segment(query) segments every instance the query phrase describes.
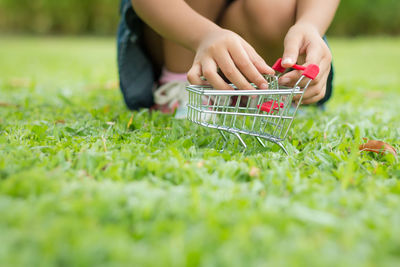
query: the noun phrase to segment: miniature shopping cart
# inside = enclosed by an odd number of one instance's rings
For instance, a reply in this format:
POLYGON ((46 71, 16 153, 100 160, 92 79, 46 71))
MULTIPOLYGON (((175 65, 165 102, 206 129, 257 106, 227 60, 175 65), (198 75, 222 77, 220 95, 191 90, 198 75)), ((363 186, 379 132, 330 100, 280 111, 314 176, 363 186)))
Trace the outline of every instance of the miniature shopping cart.
MULTIPOLYGON (((279 85, 278 80, 279 76, 287 70, 281 66, 281 58, 273 65, 273 69, 279 74, 265 76, 269 84, 268 90, 217 90, 210 86, 189 85, 187 89, 189 93, 189 98, 187 119, 202 126, 219 130, 225 142, 222 149, 224 149, 229 139, 225 132, 235 135, 245 149, 247 146, 241 135, 247 135, 255 137, 262 146, 266 147, 263 139, 277 144, 287 155, 288 153, 282 142, 286 137, 294 119, 304 93, 312 80, 318 75, 319 69, 317 65, 310 64, 306 67, 298 65, 295 65, 291 68, 303 71, 301 76, 294 86, 290 88, 279 85), (301 98, 294 105, 293 96, 298 96, 301 98), (303 79, 308 79, 302 88, 301 86, 303 79)), ((234 85, 231 86, 236 89, 234 85)))

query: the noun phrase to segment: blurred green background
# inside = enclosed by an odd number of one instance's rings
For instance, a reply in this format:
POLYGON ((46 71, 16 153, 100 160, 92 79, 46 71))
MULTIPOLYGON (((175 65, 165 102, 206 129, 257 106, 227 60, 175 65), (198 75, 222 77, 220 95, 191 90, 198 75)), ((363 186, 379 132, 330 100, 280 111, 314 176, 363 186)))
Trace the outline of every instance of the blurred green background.
MULTIPOLYGON (((115 33, 118 21, 118 12, 119 0, 56 0, 0 0, 0 32, 7 33, 29 33, 52 34, 83 34, 110 35, 115 33)), ((400 33, 400 0, 342 0, 334 22, 328 34, 340 36, 369 35, 396 35, 400 33)))

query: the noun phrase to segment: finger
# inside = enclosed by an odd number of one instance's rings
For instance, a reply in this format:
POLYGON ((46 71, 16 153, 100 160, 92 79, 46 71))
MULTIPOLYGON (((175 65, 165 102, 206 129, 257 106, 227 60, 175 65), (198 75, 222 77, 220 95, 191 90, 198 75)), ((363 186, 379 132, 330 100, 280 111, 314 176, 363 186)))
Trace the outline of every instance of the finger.
POLYGON ((247 79, 257 85, 259 88, 266 89, 268 88, 268 84, 264 77, 261 74, 254 65, 250 59, 243 46, 239 45, 236 46, 236 45, 229 48, 229 52, 232 59, 234 63, 241 72, 243 74, 244 74, 247 79))
MULTIPOLYGON (((314 97, 318 95, 320 92, 322 88, 322 86, 318 84, 317 84, 313 86, 309 86, 305 91, 303 97, 303 101, 305 101, 314 97)), ((295 98, 294 96, 294 100, 297 100, 302 96, 298 95, 295 98)))
POLYGON ((328 60, 330 63, 331 59, 331 54, 329 49, 325 42, 321 39, 320 42, 311 42, 306 51, 306 65, 311 64, 315 64, 320 65, 320 63, 324 60, 328 60))
POLYGON ((315 64, 319 66, 323 58, 323 56, 321 46, 318 45, 314 43, 312 43, 307 47, 306 54, 305 62, 304 66, 306 66, 310 64, 315 64))
MULTIPOLYGON (((219 53, 216 57, 216 62, 219 67, 229 81, 233 83, 238 89, 243 90, 253 90, 254 88, 237 68, 230 55, 227 51, 226 51, 219 53)), ((264 83, 266 83, 265 79, 260 75, 264 81, 264 83)))
POLYGON ((297 70, 293 70, 285 74, 279 78, 279 84, 282 85, 290 87, 293 87, 299 79, 301 77, 301 73, 303 72, 297 70))
MULTIPOLYGON (((315 46, 310 49, 311 52, 306 55, 306 62, 302 66, 306 66, 310 64, 318 64, 321 69, 321 74, 319 75, 309 84, 310 86, 309 90, 306 90, 305 97, 315 96, 310 94, 313 93, 312 89, 315 85, 319 83, 321 79, 326 79, 327 75, 325 74, 329 73, 330 68, 330 64, 327 64, 327 59, 320 59, 323 58, 321 51, 318 46, 315 46)), ((281 77, 280 77, 279 81, 281 85, 294 86, 297 82, 301 76, 302 71, 291 71, 281 77)), ((310 80, 304 77, 298 85, 299 87, 304 88, 310 80)))
POLYGON ((243 74, 244 74, 247 79, 255 84, 260 88, 262 89, 266 89, 268 88, 268 84, 264 77, 261 74, 254 65, 247 54, 245 48, 244 50, 242 46, 235 46, 230 48, 230 55, 234 63, 241 72, 243 74))
POLYGON ((310 104, 315 103, 322 99, 325 96, 326 92, 326 85, 324 85, 323 89, 316 95, 310 98, 307 98, 302 100, 302 104, 310 104))
POLYGON ((233 90, 233 88, 226 83, 220 76, 217 72, 217 64, 211 59, 206 59, 202 64, 201 69, 202 67, 202 72, 204 76, 211 85, 215 88, 219 90, 233 90))
MULTIPOLYGON (((322 88, 326 83, 330 70, 331 67, 329 55, 328 57, 322 56, 322 54, 314 53, 313 55, 309 57, 311 61, 308 62, 304 65, 313 64, 310 62, 319 62, 315 64, 318 64, 320 69, 319 75, 316 76, 314 80, 311 81, 310 86, 310 87, 315 88, 322 88), (323 86, 320 85, 322 84, 323 86)), ((316 94, 313 95, 313 90, 307 90, 305 94, 305 98, 314 97, 316 94)), ((308 79, 303 79, 304 82, 308 82, 308 79)), ((300 85, 303 87, 306 85, 300 85)))
MULTIPOLYGON (((321 92, 325 92, 326 89, 327 77, 324 77, 322 81, 324 82, 319 82, 313 85, 311 85, 305 90, 302 102, 308 102, 309 100, 314 98, 321 94, 321 92)), ((297 100, 301 97, 299 96, 293 99, 297 100)))
POLYGON ((262 74, 273 75, 275 74, 275 72, 255 50, 255 49, 246 42, 244 42, 243 46, 247 53, 251 61, 254 65, 258 71, 258 72, 262 74))
POLYGON ((291 33, 289 32, 286 36, 284 40, 284 51, 281 64, 284 68, 288 68, 294 65, 297 61, 301 44, 303 40, 302 36, 299 34, 291 33))
POLYGON ((199 63, 194 63, 191 68, 188 72, 187 74, 187 78, 190 84, 197 85, 203 85, 204 83, 204 82, 201 78, 202 75, 201 66, 199 63))

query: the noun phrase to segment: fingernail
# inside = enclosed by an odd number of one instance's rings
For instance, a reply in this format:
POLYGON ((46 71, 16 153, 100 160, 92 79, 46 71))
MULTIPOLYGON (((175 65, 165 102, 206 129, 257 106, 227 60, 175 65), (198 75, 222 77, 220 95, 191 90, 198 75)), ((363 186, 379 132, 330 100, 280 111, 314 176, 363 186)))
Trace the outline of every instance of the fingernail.
POLYGON ((266 83, 262 83, 259 88, 262 89, 268 89, 268 84, 266 83))
POLYGON ((294 63, 292 59, 290 58, 284 58, 282 61, 282 65, 293 65, 294 63))
POLYGON ((280 83, 283 84, 287 84, 291 81, 290 80, 289 78, 282 78, 281 80, 280 78, 280 83))

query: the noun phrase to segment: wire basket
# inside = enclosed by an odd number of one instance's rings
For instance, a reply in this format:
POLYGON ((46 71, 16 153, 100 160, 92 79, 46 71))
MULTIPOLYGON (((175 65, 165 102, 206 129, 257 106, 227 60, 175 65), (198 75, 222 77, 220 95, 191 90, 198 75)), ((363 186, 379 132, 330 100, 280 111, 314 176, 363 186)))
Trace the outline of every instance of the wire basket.
MULTIPOLYGON (((290 88, 279 85, 278 80, 280 74, 285 72, 285 68, 281 67, 281 58, 274 64, 273 69, 279 73, 278 75, 271 75, 265 76, 269 84, 268 90, 237 90, 217 90, 210 86, 191 85, 187 86, 189 97, 187 119, 202 126, 219 130, 224 140, 224 148, 229 140, 225 132, 235 135, 245 149, 247 146, 241 135, 247 135, 255 137, 262 146, 266 147, 264 140, 277 144, 287 155, 288 153, 282 142, 283 142, 287 135, 300 104, 304 93, 312 80, 316 77, 319 71, 318 66, 311 64, 306 67, 295 64, 292 68, 304 71, 301 76, 294 86, 290 88), (300 100, 294 105, 293 96, 300 96, 300 100), (306 78, 309 79, 304 86, 300 87, 301 81, 306 78)), ((234 85, 231 86, 236 89, 234 85)))

